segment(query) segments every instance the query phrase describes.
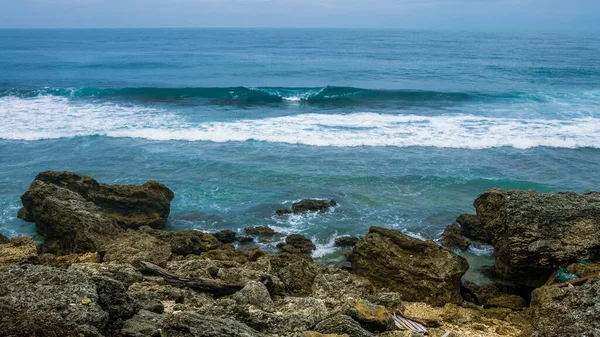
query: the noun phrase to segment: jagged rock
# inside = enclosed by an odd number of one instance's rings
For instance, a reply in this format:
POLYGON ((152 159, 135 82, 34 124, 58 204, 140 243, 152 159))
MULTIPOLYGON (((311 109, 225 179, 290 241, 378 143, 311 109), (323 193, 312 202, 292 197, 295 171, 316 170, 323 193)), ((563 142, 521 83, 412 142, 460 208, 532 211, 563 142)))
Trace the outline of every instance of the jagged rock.
POLYGON ((258 226, 254 227, 247 227, 245 228, 245 232, 250 235, 253 235, 266 237, 270 237, 278 233, 274 231, 274 230, 267 226, 258 226))
POLYGON ((72 264, 69 268, 69 270, 75 270, 83 272, 91 276, 104 276, 119 281, 126 287, 128 287, 133 284, 143 281, 143 275, 135 268, 129 264, 110 262, 105 263, 78 263, 72 264))
POLYGON ((498 297, 492 298, 487 301, 485 305, 487 307, 493 307, 508 308, 514 310, 518 310, 522 309, 526 307, 526 303, 524 299, 517 295, 503 295, 498 297))
POLYGON ((458 224, 454 223, 455 224, 448 225, 445 229, 442 235, 440 240, 440 244, 445 247, 450 249, 457 248, 461 250, 467 250, 470 244, 470 242, 463 236, 463 232, 461 228, 458 224))
POLYGON ((120 332, 123 337, 161 337, 161 333, 158 329, 158 326, 163 317, 163 316, 157 313, 145 310, 140 310, 135 316, 131 318, 124 322, 124 325, 120 332))
POLYGON ((214 237, 220 242, 226 244, 235 242, 237 233, 231 230, 223 230, 213 234, 214 237))
POLYGON ((128 319, 135 315, 140 309, 139 303, 126 293, 126 289, 122 283, 104 276, 94 276, 90 278, 96 286, 96 290, 98 295, 98 303, 103 310, 108 313, 109 317, 107 328, 114 330, 119 329, 122 327, 124 320, 128 319))
POLYGON ((473 214, 462 214, 455 220, 461 227, 465 236, 473 239, 489 243, 491 243, 492 237, 484 227, 477 216, 473 214))
POLYGON ((285 210, 277 210, 276 214, 281 216, 282 215, 294 213, 313 212, 318 212, 327 210, 331 207, 338 205, 334 200, 327 201, 323 200, 304 199, 299 202, 293 203, 291 210, 283 209, 285 210))
POLYGON ((103 260, 105 262, 109 262, 126 263, 138 267, 140 261, 150 262, 159 265, 164 266, 171 255, 171 247, 167 242, 160 240, 150 234, 140 231, 129 230, 113 240, 109 243, 104 245, 103 249, 106 253, 103 260))
POLYGON ((237 242, 239 242, 241 244, 248 244, 253 242, 254 240, 255 239, 250 236, 240 236, 242 237, 237 237, 237 242))
POLYGON ((405 308, 403 304, 402 298, 402 294, 395 292, 377 292, 365 297, 372 303, 377 304, 383 306, 387 308, 389 312, 403 312, 405 308))
POLYGON ((440 247, 432 241, 422 241, 403 234, 398 231, 377 227, 371 227, 368 234, 355 246, 349 258, 354 273, 365 277, 378 287, 383 287, 403 294, 403 299, 409 301, 424 301, 436 305, 442 305, 446 303, 459 303, 463 301, 460 295, 460 279, 469 267, 466 260, 447 249, 440 247))
POLYGON ((329 312, 323 300, 310 297, 286 297, 277 301, 276 305, 279 312, 289 315, 296 315, 310 321, 306 325, 311 327, 326 318, 329 312))
POLYGON ((211 278, 217 275, 219 269, 213 261, 209 260, 195 259, 191 259, 191 260, 173 261, 168 262, 166 269, 170 272, 176 275, 184 277, 197 278, 211 278))
POLYGON ((482 285, 479 285, 471 281, 464 281, 462 287, 463 285, 463 296, 466 300, 470 300, 474 303, 481 305, 484 305, 488 300, 492 298, 499 297, 505 294, 509 294, 513 291, 512 287, 498 283, 493 282, 482 285))
POLYGON ((14 237, 7 242, 0 245, 0 267, 5 266, 23 263, 30 263, 36 259, 37 255, 37 248, 34 241, 31 237, 14 237))
POLYGON ((259 259, 260 257, 265 255, 266 254, 262 249, 258 248, 256 248, 248 253, 248 260, 251 261, 255 261, 259 259))
POLYGON ((580 286, 559 288, 554 286, 544 286, 534 290, 532 294, 531 307, 533 310, 533 326, 537 337, 571 336, 596 336, 600 335, 600 306, 597 305, 600 300, 600 280, 594 280, 580 286))
POLYGON ((492 238, 495 250, 497 275, 531 287, 541 286, 557 267, 567 265, 581 259, 593 258, 600 253, 600 193, 594 192, 579 194, 568 192, 540 194, 533 191, 510 191, 491 189, 476 198, 474 205, 483 228, 492 238))
POLYGON ((286 245, 277 246, 282 250, 280 251, 295 254, 311 254, 316 248, 313 242, 309 239, 299 234, 291 234, 286 237, 286 245))
POLYGON ((375 332, 383 332, 392 329, 393 325, 392 317, 388 310, 384 306, 376 305, 365 300, 358 300, 356 301, 350 301, 349 305, 345 311, 345 314, 358 322, 361 326, 370 331, 375 332))
POLYGON ((324 334, 314 331, 307 331, 301 336, 304 337, 352 337, 347 334, 324 334))
POLYGON ((9 243, 10 239, 9 239, 1 233, 0 234, 0 244, 4 244, 9 243))
POLYGON ((335 239, 334 244, 335 246, 340 247, 352 247, 356 245, 359 241, 360 240, 358 237, 348 236, 342 236, 344 237, 339 237, 335 239))
POLYGON ((330 308, 338 307, 344 303, 349 299, 364 299, 373 294, 374 290, 372 284, 366 279, 343 270, 329 270, 328 272, 319 274, 314 278, 313 291, 312 296, 324 300, 327 306, 330 308))
POLYGON ((273 301, 270 296, 269 292, 263 283, 255 281, 247 282, 244 288, 233 295, 232 298, 234 300, 240 305, 251 305, 261 310, 269 312, 273 312, 275 310, 275 306, 273 301))
MULTIPOLYGON (((170 210, 170 203, 174 196, 173 192, 164 185, 152 180, 140 186, 132 185, 114 185, 100 184, 91 177, 70 172, 45 171, 35 177, 34 182, 39 181, 72 191, 87 201, 93 202, 97 206, 107 215, 116 221, 122 228, 137 228, 145 225, 155 228, 161 228, 165 226, 170 210)), ((24 202, 24 211, 19 211, 19 216, 26 221, 35 221, 35 214, 29 206, 24 202)))
POLYGON ((210 260, 227 262, 228 265, 233 266, 241 264, 248 262, 248 257, 245 252, 234 248, 232 245, 223 245, 217 249, 208 251, 199 255, 203 259, 208 259, 210 260))
POLYGON ((185 312, 176 312, 169 314, 159 323, 159 327, 162 333, 167 336, 188 337, 260 337, 261 334, 244 324, 230 319, 218 318, 204 315, 200 315, 194 312, 185 312))
POLYGON ((179 255, 187 255, 192 254, 199 255, 204 252, 218 248, 221 244, 213 235, 199 231, 193 230, 167 231, 153 229, 149 227, 141 227, 140 230, 170 244, 172 253, 179 255))
POLYGON ((4 271, 0 271, 0 334, 7 336, 88 336, 100 337, 108 322, 109 314, 102 309, 96 289, 96 285, 83 273, 44 266, 13 266, 4 271))
POLYGON ((114 219, 110 218, 95 205, 85 200, 81 195, 64 188, 38 180, 34 180, 29 189, 21 198, 24 206, 36 223, 36 231, 45 238, 45 247, 51 252, 61 255, 71 253, 94 252, 100 250, 105 245, 123 232, 114 219))
POLYGON ((576 263, 568 266, 567 269, 570 272, 575 274, 579 277, 585 277, 600 272, 600 263, 576 263))
POLYGON ((316 325, 315 330, 318 332, 328 334, 347 334, 353 337, 373 337, 374 335, 361 327, 361 325, 350 317, 345 315, 338 315, 326 319, 316 325))
POLYGON ((490 308, 487 308, 481 311, 482 315, 488 318, 494 319, 503 320, 511 313, 512 313, 512 310, 508 308, 498 307, 494 307, 490 308))
POLYGON ((296 254, 282 253, 278 255, 272 255, 268 257, 271 265, 275 273, 285 285, 286 289, 291 296, 309 296, 312 292, 312 288, 315 277, 318 274, 322 267, 314 263, 310 256, 302 254, 296 254))
POLYGON ((207 294, 194 291, 189 289, 179 288, 166 284, 158 284, 150 282, 142 282, 131 285, 128 289, 128 294, 139 302, 143 309, 161 314, 164 310, 164 304, 170 302, 179 305, 184 308, 194 310, 206 306, 210 306, 214 304, 214 300, 207 294))

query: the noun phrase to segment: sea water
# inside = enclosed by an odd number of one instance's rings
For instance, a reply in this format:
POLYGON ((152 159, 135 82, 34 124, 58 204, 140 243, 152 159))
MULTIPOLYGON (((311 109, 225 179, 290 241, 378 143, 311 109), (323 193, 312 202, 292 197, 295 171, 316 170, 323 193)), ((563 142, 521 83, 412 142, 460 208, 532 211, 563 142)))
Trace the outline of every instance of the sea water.
POLYGON ((21 196, 38 172, 50 169, 76 171, 107 183, 140 184, 152 178, 165 184, 175 192, 167 228, 212 231, 267 225, 282 233, 301 233, 313 239, 319 248, 314 256, 331 254, 335 236, 365 234, 370 226, 392 227, 414 236, 433 239, 461 213, 474 212, 472 201, 488 188, 586 191, 600 186, 600 35, 521 34, 383 30, 263 29, 150 29, 146 30, 0 30, 0 232, 8 236, 35 235, 34 225, 16 218, 21 196), (275 217, 275 211, 303 198, 336 199, 338 206, 325 213, 275 217))

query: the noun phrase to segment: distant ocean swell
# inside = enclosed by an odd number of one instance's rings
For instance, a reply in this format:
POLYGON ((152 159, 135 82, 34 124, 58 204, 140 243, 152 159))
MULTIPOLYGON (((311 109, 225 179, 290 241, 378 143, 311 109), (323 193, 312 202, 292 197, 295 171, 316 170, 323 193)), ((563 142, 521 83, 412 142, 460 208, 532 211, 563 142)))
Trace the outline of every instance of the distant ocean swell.
POLYGON ((23 98, 15 96, 0 97, 0 138, 7 140, 35 140, 97 135, 111 137, 141 138, 160 141, 172 140, 191 141, 228 142, 258 141, 316 146, 350 147, 361 146, 386 146, 403 147, 416 146, 478 149, 500 147, 530 148, 540 146, 567 148, 591 147, 600 149, 600 119, 591 117, 564 119, 541 119, 486 117, 467 114, 447 114, 435 116, 423 116, 407 114, 383 114, 372 112, 346 113, 302 113, 289 116, 206 122, 192 122, 185 114, 139 105, 120 105, 115 103, 86 101, 73 103, 67 96, 40 95, 33 98, 23 98))

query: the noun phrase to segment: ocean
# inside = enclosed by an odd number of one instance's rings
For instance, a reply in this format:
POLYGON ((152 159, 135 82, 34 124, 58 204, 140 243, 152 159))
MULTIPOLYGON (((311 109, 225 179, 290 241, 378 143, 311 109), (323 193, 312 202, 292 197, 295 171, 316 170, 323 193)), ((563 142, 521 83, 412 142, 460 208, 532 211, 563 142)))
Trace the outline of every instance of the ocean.
MULTIPOLYGON (((459 214, 473 212, 472 201, 488 188, 533 189, 542 192, 566 190, 580 192, 600 188, 600 35, 576 35, 487 33, 385 30, 288 29, 108 29, 104 30, 0 30, 0 232, 8 236, 35 235, 34 225, 16 218, 21 196, 40 170, 68 170, 92 176, 100 182, 137 185, 154 178, 175 191, 168 228, 213 231, 267 225, 282 233, 302 233, 317 242, 316 258, 332 254, 335 236, 365 234, 370 226, 394 228, 417 237, 435 239, 459 214), (274 212, 304 198, 336 199, 338 206, 327 213, 277 217, 274 212)), ((490 254, 485 248, 471 253, 490 254)))

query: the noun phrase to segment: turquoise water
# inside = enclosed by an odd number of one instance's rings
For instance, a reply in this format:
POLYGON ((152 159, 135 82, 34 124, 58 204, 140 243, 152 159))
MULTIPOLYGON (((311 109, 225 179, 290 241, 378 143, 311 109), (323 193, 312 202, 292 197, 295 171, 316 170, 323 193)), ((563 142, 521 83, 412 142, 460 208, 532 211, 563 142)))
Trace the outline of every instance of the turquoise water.
POLYGON ((491 187, 545 191, 570 190, 582 192, 600 186, 600 35, 525 35, 440 32, 349 30, 190 29, 186 30, 0 30, 0 232, 9 236, 34 234, 34 226, 16 218, 21 196, 38 172, 49 169, 81 172, 106 183, 142 183, 151 178, 164 183, 176 193, 168 228, 176 229, 193 228, 210 231, 267 224, 284 233, 303 233, 319 243, 318 256, 331 252, 331 242, 336 235, 363 234, 373 225, 400 229, 417 236, 434 238, 461 213, 472 211, 474 197, 491 187), (334 198, 340 206, 326 214, 274 217, 275 210, 303 198, 334 198))

